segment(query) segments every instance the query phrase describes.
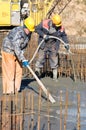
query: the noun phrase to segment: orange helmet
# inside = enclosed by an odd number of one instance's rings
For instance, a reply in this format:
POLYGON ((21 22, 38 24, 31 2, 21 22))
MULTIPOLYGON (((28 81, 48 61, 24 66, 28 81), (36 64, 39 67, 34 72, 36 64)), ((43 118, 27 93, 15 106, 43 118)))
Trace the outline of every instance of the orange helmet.
POLYGON ((56 14, 54 15, 53 15, 51 19, 53 23, 54 24, 58 27, 62 25, 61 19, 60 15, 56 14))

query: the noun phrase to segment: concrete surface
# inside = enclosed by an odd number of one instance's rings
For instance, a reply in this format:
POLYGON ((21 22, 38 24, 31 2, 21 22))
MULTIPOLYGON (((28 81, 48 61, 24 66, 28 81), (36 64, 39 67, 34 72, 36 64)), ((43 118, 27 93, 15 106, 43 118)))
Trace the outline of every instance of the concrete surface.
MULTIPOLYGON (((40 79, 42 82, 52 95, 56 101, 54 104, 50 103, 50 108, 49 123, 48 120, 48 114, 47 107, 46 96, 43 91, 42 96, 41 104, 42 106, 41 112, 40 125, 41 129, 39 130, 48 130, 48 123, 50 128, 49 130, 60 130, 60 121, 62 121, 62 130, 64 130, 64 117, 65 107, 62 108, 62 120, 60 120, 60 106, 59 108, 60 100, 60 92, 62 89, 62 101, 63 107, 66 100, 66 90, 68 90, 68 99, 69 101, 68 116, 66 121, 67 125, 67 129, 65 130, 77 130, 77 93, 80 93, 81 97, 80 101, 81 107, 81 119, 80 130, 86 130, 86 115, 85 117, 84 112, 86 112, 86 82, 78 80, 78 78, 75 83, 70 77, 60 77, 58 78, 58 82, 53 81, 53 79, 49 77, 45 77, 40 79)), ((28 78, 23 78, 22 81, 21 87, 21 91, 26 91, 28 93, 29 91, 33 91, 35 100, 34 105, 35 109, 35 113, 38 108, 38 103, 36 99, 38 99, 39 91, 39 87, 40 87, 37 82, 34 78, 30 78, 26 77, 28 78)), ((36 115, 33 116, 29 118, 27 116, 25 117, 24 130, 29 130, 27 129, 28 125, 28 120, 34 120, 34 126, 33 130, 37 130, 38 122, 37 123, 38 117, 37 112, 36 115)), ((0 77, 0 87, 1 85, 0 93, 0 97, 2 94, 2 80, 0 77)))

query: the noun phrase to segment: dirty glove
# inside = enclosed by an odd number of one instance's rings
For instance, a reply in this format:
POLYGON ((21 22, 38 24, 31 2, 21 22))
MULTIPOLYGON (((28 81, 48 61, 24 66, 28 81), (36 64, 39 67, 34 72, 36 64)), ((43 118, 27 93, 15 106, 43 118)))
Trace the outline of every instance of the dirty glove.
POLYGON ((22 66, 25 67, 27 67, 29 64, 28 60, 23 60, 22 62, 22 66))
POLYGON ((44 37, 44 40, 48 40, 49 39, 49 35, 44 35, 43 39, 44 37))
POLYGON ((69 44, 66 44, 65 47, 68 52, 69 50, 69 44))

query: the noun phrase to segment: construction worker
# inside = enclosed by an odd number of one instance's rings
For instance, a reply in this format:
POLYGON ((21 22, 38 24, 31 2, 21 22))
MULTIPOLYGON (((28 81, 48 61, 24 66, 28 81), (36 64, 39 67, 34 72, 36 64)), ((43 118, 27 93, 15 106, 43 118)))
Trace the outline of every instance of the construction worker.
POLYGON ((27 67, 27 65, 29 65, 28 59, 27 61, 24 55, 24 51, 27 46, 29 41, 31 37, 32 32, 35 30, 35 26, 34 21, 30 16, 28 17, 24 20, 24 24, 23 26, 15 27, 10 31, 4 39, 2 45, 1 51, 2 57, 2 76, 3 80, 2 78, 3 86, 3 94, 8 94, 13 93, 13 94, 19 91, 20 89, 22 74, 22 67, 27 67))
POLYGON ((46 19, 41 22, 37 27, 36 25, 35 31, 38 33, 39 37, 38 43, 40 43, 44 38, 44 41, 41 46, 39 50, 38 60, 37 61, 35 65, 35 72, 39 77, 40 75, 40 73, 41 67, 42 69, 45 62, 46 53, 48 52, 49 58, 50 66, 53 72, 53 78, 56 82, 57 80, 57 74, 58 62, 58 58, 57 54, 59 49, 60 43, 60 41, 54 38, 49 39, 49 36, 52 36, 57 37, 61 39, 66 43, 65 47, 68 51, 69 49, 68 39, 64 29, 62 25, 62 23, 60 15, 56 14, 52 16, 51 19, 46 19))

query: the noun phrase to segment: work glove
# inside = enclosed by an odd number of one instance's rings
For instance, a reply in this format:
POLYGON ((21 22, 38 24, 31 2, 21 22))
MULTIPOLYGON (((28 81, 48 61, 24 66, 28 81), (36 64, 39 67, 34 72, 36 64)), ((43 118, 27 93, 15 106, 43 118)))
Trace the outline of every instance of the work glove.
POLYGON ((69 50, 69 44, 66 44, 65 47, 68 52, 69 50))
POLYGON ((25 67, 27 67, 29 64, 28 60, 23 60, 22 62, 22 66, 25 67))
POLYGON ((43 39, 46 40, 50 39, 49 38, 49 35, 44 35, 43 39))

